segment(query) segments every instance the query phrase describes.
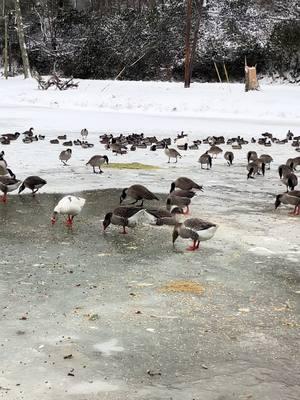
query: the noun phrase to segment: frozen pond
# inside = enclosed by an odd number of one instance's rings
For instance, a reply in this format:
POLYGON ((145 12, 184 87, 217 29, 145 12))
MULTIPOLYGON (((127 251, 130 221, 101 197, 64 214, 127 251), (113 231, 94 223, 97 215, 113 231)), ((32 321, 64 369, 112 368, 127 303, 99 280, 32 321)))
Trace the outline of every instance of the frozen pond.
POLYGON ((61 217, 53 228, 50 224, 51 213, 61 194, 40 194, 34 200, 29 196, 10 196, 8 204, 0 206, 1 239, 0 282, 1 322, 0 338, 1 350, 0 398, 11 400, 59 400, 64 399, 87 400, 124 400, 128 399, 163 400, 263 400, 300 399, 299 322, 299 218, 288 217, 286 208, 273 213, 274 196, 261 191, 255 180, 251 191, 216 184, 193 201, 192 212, 220 225, 215 237, 211 241, 203 243, 201 251, 193 253, 185 252, 186 243, 179 239, 174 252, 171 243, 171 228, 142 226, 126 235, 119 235, 118 228, 109 226, 106 236, 101 232, 101 219, 118 201, 120 190, 108 190, 80 193, 88 200, 72 231, 63 226, 61 217), (165 286, 178 280, 200 285, 202 292, 169 291, 165 286))

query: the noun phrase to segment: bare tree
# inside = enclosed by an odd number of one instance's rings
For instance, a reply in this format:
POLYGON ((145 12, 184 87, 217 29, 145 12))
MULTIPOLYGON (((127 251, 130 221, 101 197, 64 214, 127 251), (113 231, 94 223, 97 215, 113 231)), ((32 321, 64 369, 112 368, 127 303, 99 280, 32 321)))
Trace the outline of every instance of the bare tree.
POLYGON ((24 74, 25 79, 30 77, 30 68, 28 55, 26 45, 25 39, 24 30, 20 5, 20 0, 15 0, 15 9, 16 15, 17 29, 19 42, 23 64, 24 74))

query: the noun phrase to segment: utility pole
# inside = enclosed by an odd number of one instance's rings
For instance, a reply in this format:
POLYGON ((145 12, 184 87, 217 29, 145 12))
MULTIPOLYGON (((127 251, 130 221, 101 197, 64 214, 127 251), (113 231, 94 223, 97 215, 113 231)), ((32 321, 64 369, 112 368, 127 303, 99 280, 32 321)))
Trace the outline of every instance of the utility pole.
POLYGON ((191 58, 190 39, 191 29, 192 9, 192 0, 187 0, 187 5, 186 26, 185 47, 185 68, 184 85, 185 89, 190 87, 191 75, 191 67, 190 69, 191 62, 191 58))
POLYGON ((20 0, 15 0, 15 7, 16 15, 17 29, 22 59, 25 79, 30 77, 30 71, 29 60, 26 46, 22 16, 20 6, 20 0))

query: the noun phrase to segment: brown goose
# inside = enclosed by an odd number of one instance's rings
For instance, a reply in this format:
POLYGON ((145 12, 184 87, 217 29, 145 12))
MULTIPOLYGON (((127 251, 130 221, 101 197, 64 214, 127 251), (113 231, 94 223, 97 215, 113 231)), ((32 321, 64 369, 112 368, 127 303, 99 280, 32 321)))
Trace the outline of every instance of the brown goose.
POLYGON ((293 173, 292 172, 287 174, 283 177, 282 182, 286 185, 287 189, 287 193, 289 190, 293 191, 294 189, 298 184, 298 180, 297 176, 293 173))
POLYGON ((123 228, 122 234, 127 234, 126 227, 130 227, 131 228, 136 226, 140 217, 140 215, 144 213, 144 209, 140 207, 135 207, 125 206, 123 207, 118 207, 111 212, 107 213, 104 218, 103 223, 103 230, 105 231, 110 224, 122 226, 123 228))
POLYGON ((145 213, 150 217, 150 224, 155 225, 161 226, 162 225, 174 225, 178 222, 177 219, 177 215, 182 214, 184 214, 183 209, 179 207, 174 207, 169 211, 162 208, 149 209, 145 209, 145 213))
POLYGON ((175 196, 184 197, 192 199, 195 195, 196 197, 196 192, 189 190, 185 190, 177 189, 179 190, 175 190, 170 193, 175 196))
POLYGON ((194 189, 203 191, 203 189, 202 185, 199 185, 191 179, 186 177, 179 177, 173 182, 172 182, 171 186, 170 193, 172 192, 177 188, 184 190, 190 191, 194 189))
POLYGON ((215 145, 213 145, 208 151, 208 153, 212 155, 212 156, 216 156, 213 158, 217 158, 217 155, 223 152, 223 150, 219 147, 215 145))
POLYGON ((212 158, 208 153, 208 151, 206 152, 200 156, 199 160, 198 161, 201 165, 201 169, 203 169, 203 165, 205 165, 206 163, 207 168, 206 168, 207 170, 212 167, 212 158))
POLYGON ((284 164, 283 164, 278 167, 278 171, 280 179, 281 179, 287 175, 292 172, 292 169, 288 166, 284 164))
POLYGON ((224 157, 227 162, 228 166, 231 166, 233 163, 234 156, 233 152, 229 151, 226 151, 224 155, 224 157))
POLYGON ((294 215, 299 215, 300 213, 300 191, 294 190, 289 192, 277 195, 276 198, 275 205, 275 209, 277 209, 281 204, 287 204, 292 205, 295 207, 293 212, 288 213, 294 215))
POLYGON ((250 162, 251 161, 255 161, 258 157, 257 153, 254 151, 249 151, 247 154, 247 160, 249 164, 250 162))
POLYGON ((173 205, 181 208, 185 207, 186 209, 187 210, 183 213, 188 215, 189 211, 189 206, 191 202, 191 199, 186 197, 182 197, 173 195, 173 191, 168 197, 166 201, 166 207, 168 211, 171 211, 173 205))
POLYGON ((140 206, 144 206, 143 205, 144 200, 160 200, 155 195, 144 186, 143 185, 135 184, 137 185, 133 185, 128 188, 123 189, 122 193, 120 197, 120 204, 128 197, 129 197, 135 200, 134 202, 129 204, 134 204, 138 202, 138 201, 142 201, 141 202, 140 206))
POLYGON ((11 192, 17 189, 21 183, 21 181, 10 177, 4 176, 0 176, 0 191, 3 192, 3 196, 1 199, 2 202, 5 203, 7 202, 7 193, 10 192, 11 192))
POLYGON ((15 179, 16 177, 14 173, 7 167, 7 163, 5 159, 3 158, 4 152, 1 152, 2 156, 0 156, 0 176, 3 175, 10 175, 11 178, 15 179))
POLYGON ((105 154, 104 156, 100 155, 95 155, 85 164, 87 165, 91 165, 93 168, 93 172, 96 173, 95 167, 98 167, 99 169, 99 174, 103 173, 102 169, 101 171, 101 167, 104 163, 108 164, 109 162, 108 158, 105 154))
POLYGON ((18 192, 19 194, 26 188, 30 189, 32 192, 32 196, 35 196, 35 193, 37 193, 37 191, 47 183, 46 181, 38 176, 30 176, 25 179, 20 187, 18 192))
POLYGON ((170 163, 170 160, 171 158, 175 158, 175 163, 177 163, 178 156, 180 158, 182 158, 181 154, 175 149, 173 148, 168 148, 167 144, 164 150, 165 153, 168 158, 168 163, 170 163))
POLYGON ((267 168, 268 166, 268 170, 270 169, 270 165, 272 161, 273 163, 273 159, 270 155, 266 154, 262 154, 259 158, 259 160, 261 160, 266 166, 267 168))
POLYGON ((247 179, 252 178, 250 179, 254 179, 254 175, 260 175, 260 171, 264 177, 265 173, 265 164, 260 161, 257 158, 256 160, 249 163, 248 162, 247 168, 248 172, 247 177, 247 179))
POLYGON ((193 251, 198 249, 201 241, 209 240, 213 237, 217 229, 217 225, 214 224, 207 221, 202 220, 198 218, 190 218, 181 223, 176 224, 173 231, 173 246, 179 235, 182 239, 193 239, 193 244, 187 250, 193 251))
POLYGON ((67 162, 71 157, 72 155, 72 149, 68 149, 66 150, 61 152, 59 156, 59 159, 62 161, 63 165, 67 166, 68 165, 67 162))

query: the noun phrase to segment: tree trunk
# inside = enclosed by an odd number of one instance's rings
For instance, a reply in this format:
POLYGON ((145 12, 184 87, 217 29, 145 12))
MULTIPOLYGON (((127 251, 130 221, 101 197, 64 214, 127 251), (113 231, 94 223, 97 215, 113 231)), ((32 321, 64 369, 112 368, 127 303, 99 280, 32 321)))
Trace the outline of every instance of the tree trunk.
POLYGON ((192 0, 187 0, 187 14, 186 18, 185 49, 185 68, 184 85, 185 89, 190 87, 190 63, 191 59, 190 54, 191 49, 190 48, 190 36, 191 28, 192 8, 192 0))
POLYGON ((19 42, 23 64, 24 74, 25 79, 30 77, 30 70, 29 61, 25 40, 24 30, 21 11, 20 6, 20 0, 15 0, 16 18, 17 26, 17 30, 19 42))
POLYGON ((4 18, 5 31, 4 34, 4 74, 6 80, 8 77, 8 18, 6 15, 4 18))

